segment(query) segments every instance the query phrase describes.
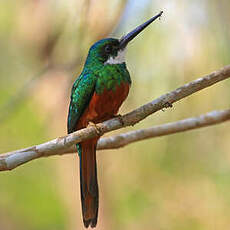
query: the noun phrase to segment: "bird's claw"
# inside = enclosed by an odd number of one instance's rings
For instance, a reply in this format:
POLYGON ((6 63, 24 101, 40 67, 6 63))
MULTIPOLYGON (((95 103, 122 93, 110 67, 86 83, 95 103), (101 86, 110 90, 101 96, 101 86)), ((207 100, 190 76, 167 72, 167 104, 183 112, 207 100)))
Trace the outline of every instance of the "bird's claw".
POLYGON ((96 133, 99 135, 97 136, 101 136, 101 132, 99 128, 98 128, 96 124, 90 121, 89 120, 87 128, 88 127, 94 127, 96 131, 96 133))

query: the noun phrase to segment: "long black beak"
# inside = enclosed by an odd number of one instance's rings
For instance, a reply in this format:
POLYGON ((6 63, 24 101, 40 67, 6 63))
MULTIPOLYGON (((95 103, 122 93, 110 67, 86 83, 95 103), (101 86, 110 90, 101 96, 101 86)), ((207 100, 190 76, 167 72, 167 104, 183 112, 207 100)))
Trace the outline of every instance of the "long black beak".
POLYGON ((158 18, 163 14, 163 11, 161 11, 161 12, 144 23, 137 27, 126 35, 121 38, 120 41, 119 47, 120 49, 124 49, 129 42, 135 37, 150 24, 158 18))

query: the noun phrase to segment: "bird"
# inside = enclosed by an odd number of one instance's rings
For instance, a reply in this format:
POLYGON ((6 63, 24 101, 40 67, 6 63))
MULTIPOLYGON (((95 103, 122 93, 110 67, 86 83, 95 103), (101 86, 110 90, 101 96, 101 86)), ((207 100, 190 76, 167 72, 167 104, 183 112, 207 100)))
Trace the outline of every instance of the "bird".
MULTIPOLYGON (((163 11, 154 16, 124 36, 119 39, 113 38, 107 38, 100 40, 93 44, 89 50, 84 67, 80 75, 73 84, 71 94, 68 114, 67 125, 68 134, 91 125, 102 122, 109 119, 116 117, 119 109, 124 100, 127 98, 131 84, 131 78, 125 62, 125 53, 128 43, 150 24, 162 15, 163 11)), ((96 148, 99 136, 92 138, 76 144, 80 165, 80 183, 82 215, 84 226, 94 228, 97 224, 98 215, 99 197, 97 173, 96 148)))

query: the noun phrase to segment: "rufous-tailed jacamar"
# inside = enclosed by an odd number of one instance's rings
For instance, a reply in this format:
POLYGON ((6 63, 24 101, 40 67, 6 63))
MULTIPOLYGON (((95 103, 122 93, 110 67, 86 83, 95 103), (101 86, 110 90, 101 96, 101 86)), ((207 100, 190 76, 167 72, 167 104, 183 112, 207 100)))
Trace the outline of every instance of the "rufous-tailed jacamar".
MULTIPOLYGON (((71 99, 69 107, 68 122, 68 134, 88 126, 89 122, 98 123, 114 117, 117 113, 122 103, 127 97, 131 83, 130 76, 125 63, 125 51, 127 44, 152 22, 161 16, 162 12, 159 13, 120 39, 108 38, 100 40, 93 45, 90 49, 82 72, 73 85, 71 95, 71 99)), ((98 209, 98 204, 99 200, 98 195, 97 169, 96 162, 96 146, 99 138, 97 137, 77 144, 77 149, 80 160, 80 183, 82 211, 83 220, 85 227, 95 227, 97 223, 98 209)))

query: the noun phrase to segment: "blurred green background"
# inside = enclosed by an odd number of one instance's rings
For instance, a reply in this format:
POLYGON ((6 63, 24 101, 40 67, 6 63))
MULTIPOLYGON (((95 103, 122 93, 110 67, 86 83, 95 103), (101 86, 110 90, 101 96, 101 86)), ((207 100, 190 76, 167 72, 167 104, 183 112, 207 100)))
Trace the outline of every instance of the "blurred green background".
MULTIPOLYGON (((121 113, 125 113, 153 99, 190 81, 220 68, 230 63, 230 0, 192 0, 166 0, 162 1, 140 0, 100 0, 94 1, 66 0, 29 0, 17 1, 9 0, 0 2, 0 152, 5 152, 41 143, 66 134, 66 121, 71 85, 80 72, 90 45, 100 38, 111 36, 119 37, 161 10, 164 10, 163 17, 143 32, 129 47, 127 54, 127 64, 133 82, 129 97, 122 107, 121 113)), ((100 192, 100 205, 98 229, 120 229, 199 230, 230 229, 230 123, 219 125, 189 132, 148 140, 130 145, 122 149, 98 152, 98 172, 100 192)), ((80 204, 78 161, 76 154, 39 159, 8 172, 0 172, 0 230, 68 230, 83 229, 80 204)), ((125 130, 133 130, 198 115, 213 110, 230 108, 230 81, 227 80, 195 94, 175 104, 173 108, 158 112, 135 126, 125 130)), ((114 133, 124 132, 120 130, 114 133)))

